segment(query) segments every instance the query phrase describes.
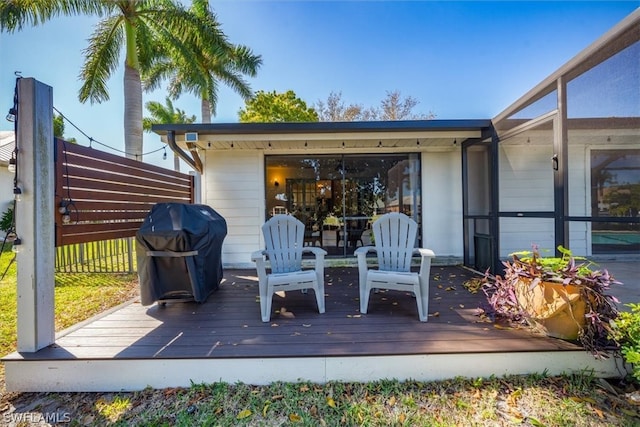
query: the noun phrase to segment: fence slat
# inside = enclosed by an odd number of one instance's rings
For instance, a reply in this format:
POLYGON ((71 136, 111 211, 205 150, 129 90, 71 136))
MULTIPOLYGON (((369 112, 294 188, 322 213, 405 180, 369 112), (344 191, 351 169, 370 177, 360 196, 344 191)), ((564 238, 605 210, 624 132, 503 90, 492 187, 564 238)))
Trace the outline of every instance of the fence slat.
MULTIPOLYGON (((194 177, 189 175, 71 143, 56 139, 56 203, 61 207, 67 206, 67 213, 72 220, 67 223, 62 221, 64 212, 57 213, 55 218, 56 230, 56 246, 85 243, 134 236, 151 208, 157 203, 164 202, 191 203, 194 198, 194 177)), ((85 252, 98 253, 105 259, 108 245, 103 247, 99 245, 91 247, 78 247, 79 255, 74 257, 84 268, 86 264, 82 258, 86 256, 85 252)), ((59 258, 65 260, 64 252, 59 258)))

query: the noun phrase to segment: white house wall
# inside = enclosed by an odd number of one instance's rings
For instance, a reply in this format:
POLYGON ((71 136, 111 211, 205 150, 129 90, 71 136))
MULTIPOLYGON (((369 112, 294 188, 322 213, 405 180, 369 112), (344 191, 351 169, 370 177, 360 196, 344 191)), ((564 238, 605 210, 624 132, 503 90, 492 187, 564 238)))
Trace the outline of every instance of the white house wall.
POLYGON ((227 223, 228 232, 223 244, 222 261, 226 267, 253 267, 250 257, 251 252, 262 247, 261 241, 260 228, 264 221, 263 217, 265 208, 264 195, 264 165, 262 152, 246 150, 208 151, 206 155, 206 172, 204 176, 204 203, 210 206, 224 217, 227 223))
POLYGON ((461 258, 463 254, 462 199, 462 179, 461 154, 459 150, 449 151, 430 151, 422 153, 422 200, 423 246, 434 250, 437 257, 450 257, 461 258))
MULTIPOLYGON (((500 193, 500 210, 515 212, 538 211, 554 211, 553 178, 551 168, 551 157, 553 153, 551 146, 503 145, 500 149, 499 189, 500 193)), ((531 249, 533 243, 543 249, 554 250, 554 221, 550 218, 500 218, 500 257, 506 257, 512 252, 531 249)), ((568 200, 570 216, 590 216, 590 150, 595 149, 620 148, 603 145, 599 146, 590 146, 577 142, 569 144, 568 173, 568 200)), ((591 256, 591 228, 589 222, 573 221, 569 227, 569 243, 574 256, 591 256)))
MULTIPOLYGON (((500 145, 499 154, 499 180, 500 212, 522 212, 543 211, 554 212, 553 175, 551 161, 553 150, 551 145, 513 145, 506 144, 500 145)), ((500 218, 500 257, 508 257, 510 253, 525 250, 531 250, 534 244, 543 249, 554 250, 554 222, 552 218, 500 218)))
POLYGON ((0 165, 0 215, 8 209, 8 208, 13 206, 13 202, 14 198, 13 190, 14 182, 13 184, 14 177, 14 173, 8 171, 7 167, 3 165, 0 165))
MULTIPOLYGON (((260 228, 264 221, 265 204, 264 195, 264 157, 261 150, 212 150, 206 152, 203 188, 203 203, 209 205, 224 217, 227 222, 228 232, 223 245, 222 260, 225 267, 248 268, 253 267, 249 254, 263 246, 260 228)), ((461 259, 463 250, 461 170, 460 151, 456 150, 425 151, 422 155, 422 180, 423 226, 424 246, 434 250, 438 257, 452 257, 461 259)))

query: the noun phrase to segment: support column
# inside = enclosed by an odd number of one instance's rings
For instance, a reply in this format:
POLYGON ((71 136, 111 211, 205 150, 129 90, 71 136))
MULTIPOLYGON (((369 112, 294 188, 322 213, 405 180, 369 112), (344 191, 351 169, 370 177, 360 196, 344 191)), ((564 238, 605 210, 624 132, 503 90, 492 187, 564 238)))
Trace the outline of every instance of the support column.
POLYGON ((553 160, 554 194, 554 221, 556 256, 563 256, 557 249, 559 245, 569 249, 569 228, 565 220, 568 215, 568 147, 567 104, 567 87, 564 77, 559 77, 557 81, 557 97, 558 113, 553 122, 554 130, 554 156, 553 160))
POLYGON ((54 269, 55 265, 54 188, 53 106, 52 88, 31 78, 23 78, 18 81, 18 132, 16 136, 17 151, 17 186, 22 190, 21 201, 16 203, 16 232, 21 241, 20 250, 17 254, 17 351, 22 352, 34 352, 53 343, 55 339, 54 312, 54 269))

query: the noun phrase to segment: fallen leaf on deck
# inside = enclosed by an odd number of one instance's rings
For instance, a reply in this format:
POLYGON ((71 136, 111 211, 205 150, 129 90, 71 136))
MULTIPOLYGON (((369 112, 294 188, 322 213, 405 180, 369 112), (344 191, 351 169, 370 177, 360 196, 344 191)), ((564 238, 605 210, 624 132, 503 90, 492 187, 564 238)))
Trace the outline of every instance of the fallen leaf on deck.
POLYGON ((436 313, 429 314, 429 316, 435 317, 439 317, 440 313, 438 312, 434 312, 436 313))
POLYGON ((294 313, 289 311, 284 307, 283 306, 280 310, 280 316, 286 318, 295 318, 295 317, 294 313))

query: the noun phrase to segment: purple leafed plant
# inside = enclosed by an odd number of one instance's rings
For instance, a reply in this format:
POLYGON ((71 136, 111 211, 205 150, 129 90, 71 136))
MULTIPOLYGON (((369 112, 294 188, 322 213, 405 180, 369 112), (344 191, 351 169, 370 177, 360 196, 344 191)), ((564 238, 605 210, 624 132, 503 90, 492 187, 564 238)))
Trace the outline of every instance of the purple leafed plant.
POLYGON ((503 261, 504 271, 502 275, 491 275, 488 269, 485 275, 482 288, 487 298, 488 307, 484 310, 490 317, 520 324, 529 324, 531 317, 519 303, 516 294, 516 287, 522 279, 530 281, 530 290, 544 282, 554 282, 564 285, 574 285, 580 289, 581 298, 586 302, 585 326, 579 331, 578 340, 585 350, 591 353, 597 358, 608 358, 608 352, 618 350, 618 344, 611 339, 613 320, 619 315, 616 304, 620 302, 613 296, 608 294, 611 285, 622 285, 606 270, 596 270, 594 264, 581 258, 573 257, 569 249, 558 247, 561 257, 541 257, 535 245, 532 252, 520 252, 511 254, 512 261, 503 261))

